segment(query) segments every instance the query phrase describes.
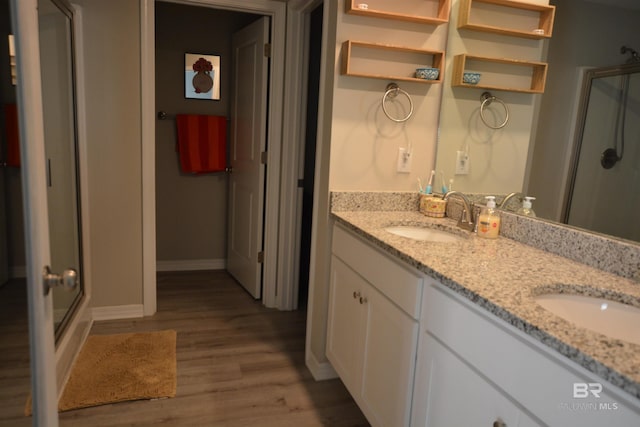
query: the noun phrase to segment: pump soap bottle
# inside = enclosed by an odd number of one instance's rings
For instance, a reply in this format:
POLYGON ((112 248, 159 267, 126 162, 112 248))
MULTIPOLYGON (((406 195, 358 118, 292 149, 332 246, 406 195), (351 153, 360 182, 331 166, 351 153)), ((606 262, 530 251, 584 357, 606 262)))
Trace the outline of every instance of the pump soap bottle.
POLYGON ((524 197, 522 207, 518 209, 516 213, 522 215, 532 217, 536 217, 536 215, 532 208, 532 200, 535 200, 535 197, 531 197, 527 196, 528 197, 524 197))
POLYGON ((481 209, 478 219, 478 224, 477 235, 480 237, 494 239, 498 237, 501 222, 501 218, 495 208, 496 205, 495 200, 495 196, 486 196, 487 201, 486 206, 481 209))

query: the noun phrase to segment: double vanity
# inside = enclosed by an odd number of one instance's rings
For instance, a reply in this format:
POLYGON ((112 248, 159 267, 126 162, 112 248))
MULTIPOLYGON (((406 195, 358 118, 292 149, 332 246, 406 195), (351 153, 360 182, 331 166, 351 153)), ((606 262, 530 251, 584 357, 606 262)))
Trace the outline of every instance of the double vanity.
POLYGON ((482 239, 458 227, 452 218, 428 218, 417 211, 417 195, 390 193, 333 193, 332 200, 333 235, 327 342, 327 357, 373 426, 603 426, 640 426, 640 276, 640 248, 564 227, 504 213, 502 236, 495 240, 482 239))

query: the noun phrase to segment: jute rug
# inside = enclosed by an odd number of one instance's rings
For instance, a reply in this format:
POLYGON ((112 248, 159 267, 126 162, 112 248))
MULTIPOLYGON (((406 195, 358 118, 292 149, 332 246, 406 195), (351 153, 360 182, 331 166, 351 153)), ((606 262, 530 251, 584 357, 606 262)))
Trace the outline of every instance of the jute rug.
MULTIPOLYGON (((73 367, 68 381, 60 398, 58 408, 60 412, 76 409, 124 401, 170 397, 174 397, 176 393, 176 332, 171 330, 157 332, 108 335, 93 335, 88 337, 73 367)), ((29 398, 26 412, 31 413, 31 402, 29 398)))

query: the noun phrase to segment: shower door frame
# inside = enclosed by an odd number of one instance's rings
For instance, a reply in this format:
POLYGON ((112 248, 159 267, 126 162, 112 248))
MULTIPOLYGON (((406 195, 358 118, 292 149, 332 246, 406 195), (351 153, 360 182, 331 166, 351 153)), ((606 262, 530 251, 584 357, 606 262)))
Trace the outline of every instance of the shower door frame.
POLYGON ((640 73, 640 64, 635 63, 631 64, 623 64, 604 67, 592 68, 585 70, 580 91, 580 96, 576 124, 569 165, 566 189, 563 201, 561 213, 561 223, 568 224, 569 219, 571 202, 573 197, 580 155, 585 129, 592 84, 593 79, 636 73, 640 73))

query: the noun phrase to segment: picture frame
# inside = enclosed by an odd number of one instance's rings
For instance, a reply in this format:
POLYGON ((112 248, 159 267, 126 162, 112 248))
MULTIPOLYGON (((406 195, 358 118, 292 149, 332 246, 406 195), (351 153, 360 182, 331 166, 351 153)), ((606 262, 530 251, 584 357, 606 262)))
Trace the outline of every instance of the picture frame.
POLYGON ((185 53, 185 98, 192 99, 220 100, 220 56, 214 55, 191 53, 185 53))

